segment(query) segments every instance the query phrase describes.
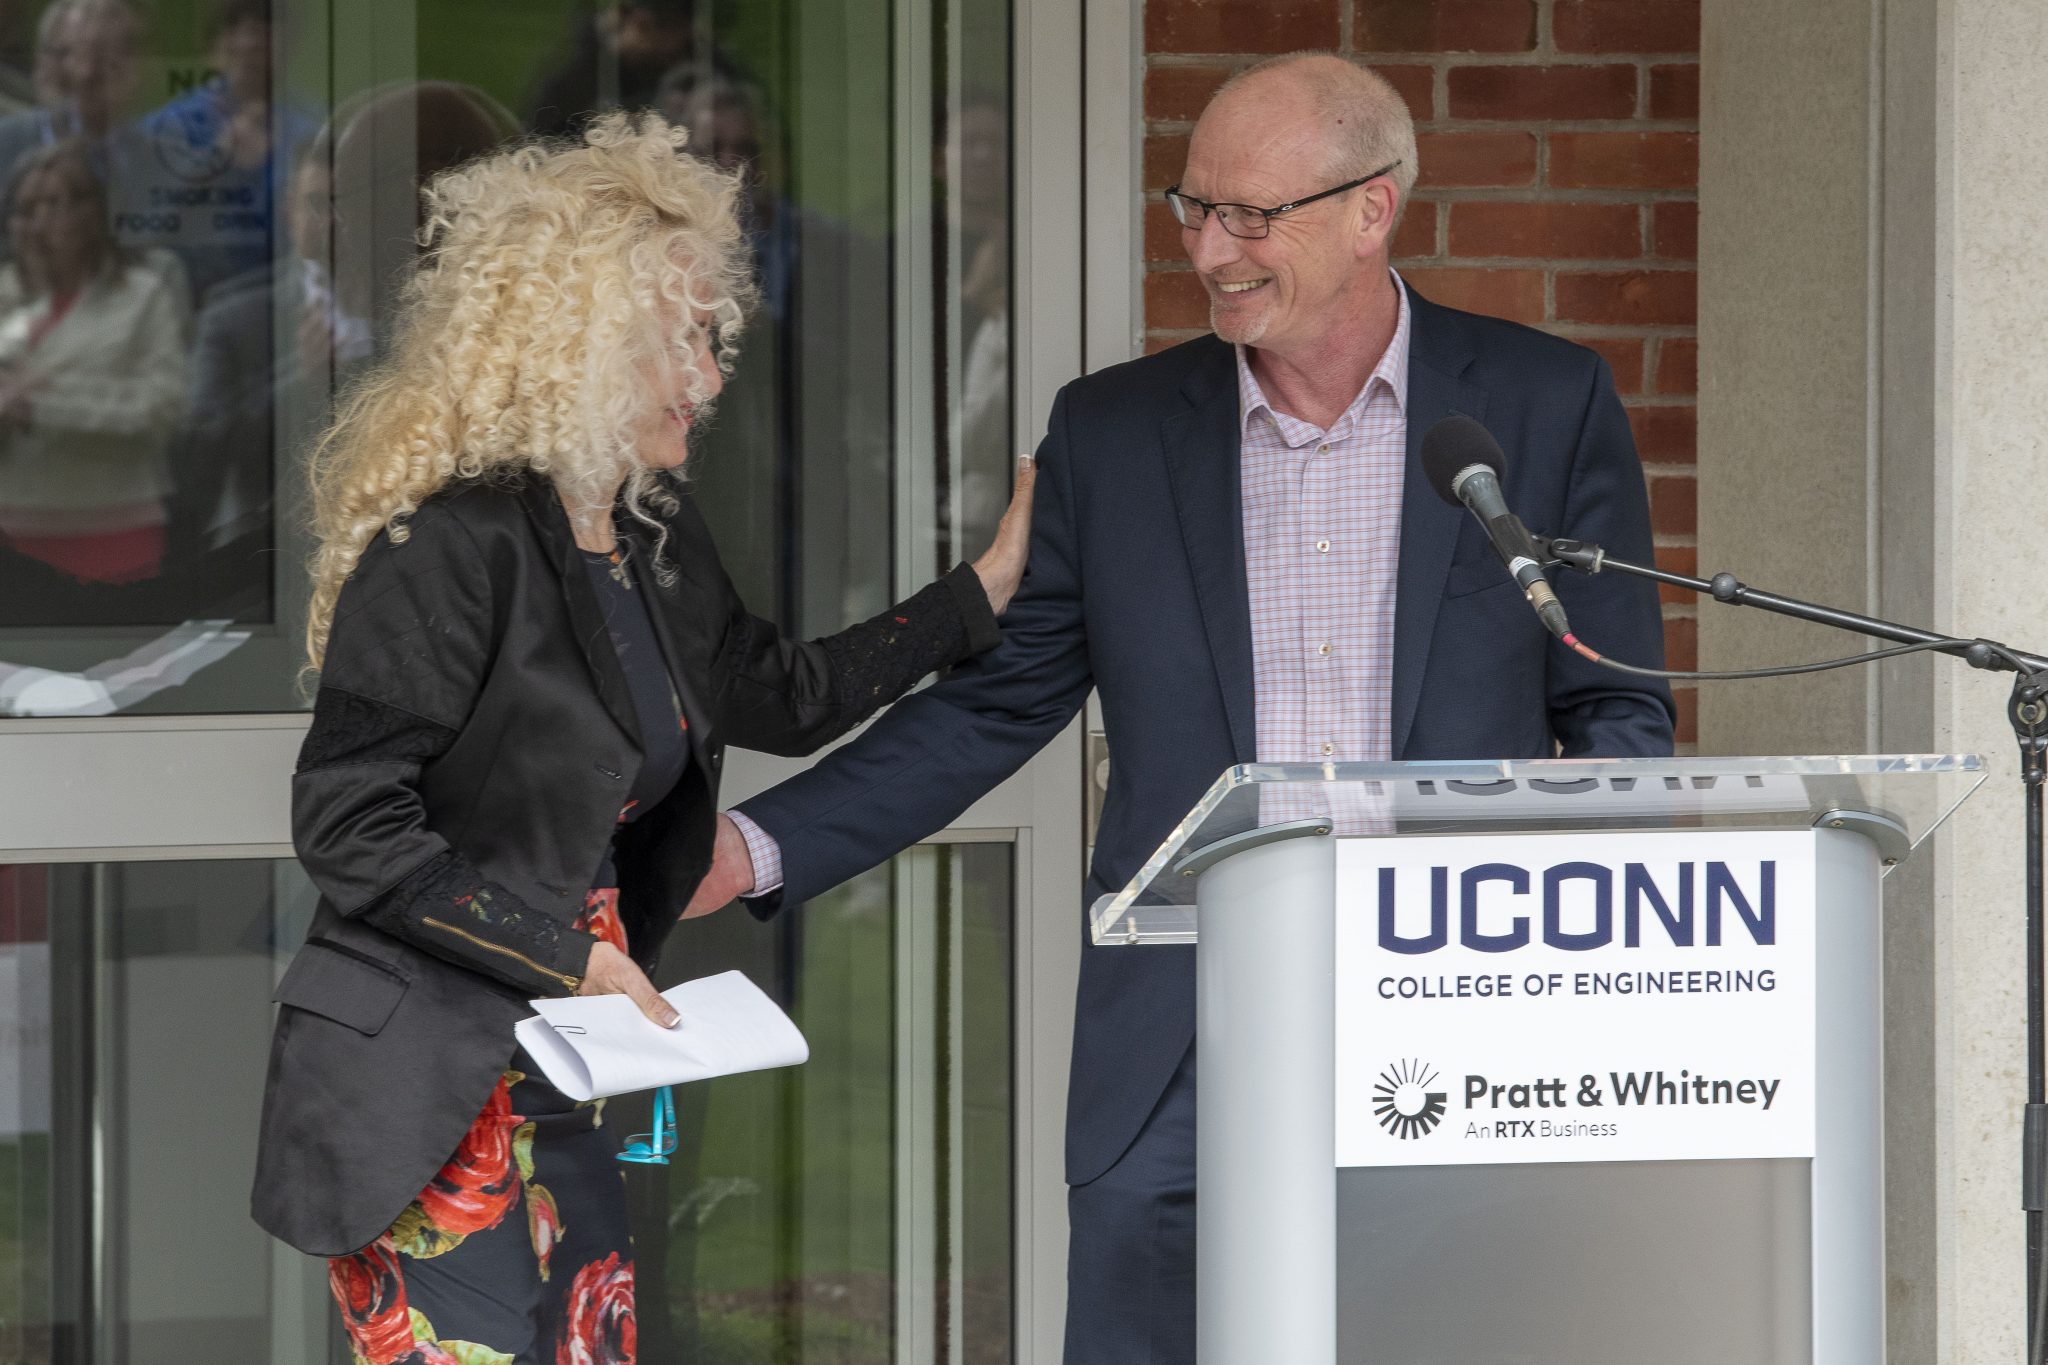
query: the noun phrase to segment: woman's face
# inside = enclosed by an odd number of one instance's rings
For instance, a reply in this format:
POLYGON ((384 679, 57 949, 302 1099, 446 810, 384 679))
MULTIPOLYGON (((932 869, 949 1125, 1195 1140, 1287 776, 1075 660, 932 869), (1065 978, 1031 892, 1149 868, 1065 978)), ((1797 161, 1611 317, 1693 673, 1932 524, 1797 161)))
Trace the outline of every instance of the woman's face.
POLYGON ((16 192, 8 230, 18 254, 39 264, 49 275, 70 279, 89 272, 101 253, 105 231, 101 200, 82 167, 62 159, 30 174, 16 192))
POLYGON ((654 469, 670 469, 680 466, 688 456, 688 433, 696 422, 707 414, 709 404, 722 390, 724 376, 717 366, 712 343, 710 312, 699 309, 690 325, 695 330, 692 339, 695 360, 693 366, 648 366, 644 379, 661 400, 642 425, 635 452, 642 463, 654 469), (693 374, 702 382, 701 396, 693 398, 690 391, 693 374))

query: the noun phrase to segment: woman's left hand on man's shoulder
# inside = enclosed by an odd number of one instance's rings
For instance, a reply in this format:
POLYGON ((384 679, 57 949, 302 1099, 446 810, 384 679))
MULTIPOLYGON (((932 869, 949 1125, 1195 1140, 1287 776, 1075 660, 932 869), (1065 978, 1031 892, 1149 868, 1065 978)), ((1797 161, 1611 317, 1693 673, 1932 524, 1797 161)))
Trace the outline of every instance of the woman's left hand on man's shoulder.
POLYGON ((1000 522, 994 541, 973 565, 995 614, 1002 615, 1019 586, 1027 564, 1036 469, 1035 459, 1029 454, 1018 457, 1012 498, 1000 522))

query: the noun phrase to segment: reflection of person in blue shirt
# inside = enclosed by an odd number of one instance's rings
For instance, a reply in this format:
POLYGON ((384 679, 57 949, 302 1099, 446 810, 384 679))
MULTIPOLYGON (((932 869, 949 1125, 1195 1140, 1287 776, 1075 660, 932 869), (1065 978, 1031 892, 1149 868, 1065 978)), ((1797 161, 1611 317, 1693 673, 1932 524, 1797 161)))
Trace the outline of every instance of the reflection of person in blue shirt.
POLYGON ((268 263, 275 207, 283 201, 294 150, 315 132, 316 121, 307 113, 273 101, 271 0, 224 0, 213 12, 208 29, 209 76, 203 83, 146 115, 140 122, 153 152, 144 202, 128 206, 145 218, 128 226, 177 251, 185 260, 195 293, 228 276, 268 263))

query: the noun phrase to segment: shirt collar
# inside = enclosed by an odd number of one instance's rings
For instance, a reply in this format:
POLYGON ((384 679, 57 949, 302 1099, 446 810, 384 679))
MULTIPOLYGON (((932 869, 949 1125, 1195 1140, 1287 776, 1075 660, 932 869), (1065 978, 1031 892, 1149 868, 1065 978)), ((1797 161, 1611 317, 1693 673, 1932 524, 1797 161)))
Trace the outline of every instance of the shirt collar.
MULTIPOLYGON (((1356 422, 1371 399, 1377 385, 1385 385, 1405 418, 1411 326, 1411 311, 1406 289, 1397 272, 1390 270, 1397 294, 1397 327, 1382 356, 1357 395, 1329 431, 1356 422)), ((1248 432, 1255 413, 1262 410, 1273 420, 1290 446, 1298 446, 1323 436, 1325 432, 1272 409, 1249 365, 1247 347, 1241 344, 1234 346, 1240 396, 1241 434, 1248 432)))

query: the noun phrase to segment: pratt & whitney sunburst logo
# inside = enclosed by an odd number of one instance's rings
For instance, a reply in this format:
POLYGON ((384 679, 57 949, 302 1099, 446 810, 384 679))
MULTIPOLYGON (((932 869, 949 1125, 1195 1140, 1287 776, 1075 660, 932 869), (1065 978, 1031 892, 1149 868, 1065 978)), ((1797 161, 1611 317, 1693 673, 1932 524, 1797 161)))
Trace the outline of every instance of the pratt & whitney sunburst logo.
POLYGON ((1382 1127, 1399 1139, 1415 1139, 1427 1135, 1440 1123, 1447 1109, 1447 1092, 1426 1089, 1440 1074, 1419 1060, 1405 1060, 1394 1063, 1382 1072, 1373 1088, 1374 1110, 1382 1127))

